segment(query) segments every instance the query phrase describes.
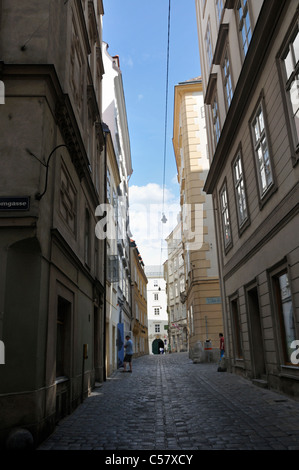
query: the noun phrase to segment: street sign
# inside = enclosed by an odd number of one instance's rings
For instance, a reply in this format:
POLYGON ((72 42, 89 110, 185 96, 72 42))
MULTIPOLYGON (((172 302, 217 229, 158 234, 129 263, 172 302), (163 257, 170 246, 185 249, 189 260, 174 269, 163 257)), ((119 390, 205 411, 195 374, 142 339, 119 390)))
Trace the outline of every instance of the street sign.
POLYGON ((0 197, 0 211, 28 211, 30 208, 30 197, 0 197))
POLYGON ((219 297, 208 297, 210 298, 206 298, 206 303, 209 304, 220 304, 221 302, 221 298, 219 297))

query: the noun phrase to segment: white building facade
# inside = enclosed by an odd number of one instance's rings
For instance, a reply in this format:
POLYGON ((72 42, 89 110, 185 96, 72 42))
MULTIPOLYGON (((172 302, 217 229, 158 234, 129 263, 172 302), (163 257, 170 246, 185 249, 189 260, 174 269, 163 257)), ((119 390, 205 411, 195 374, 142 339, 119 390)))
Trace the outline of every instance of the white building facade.
POLYGON ((162 266, 149 266, 144 269, 148 280, 147 289, 148 326, 148 332, 149 354, 159 354, 161 347, 166 352, 168 348, 168 322, 167 305, 166 282, 164 278, 162 266))
POLYGON ((108 44, 103 41, 103 60, 105 72, 103 79, 103 90, 102 109, 103 121, 107 126, 111 136, 120 179, 119 186, 113 186, 115 180, 112 169, 108 162, 106 170, 107 174, 107 203, 110 207, 113 215, 111 237, 107 240, 108 255, 107 260, 111 262, 110 268, 116 272, 113 281, 113 285, 108 287, 106 302, 107 311, 111 313, 106 314, 106 351, 112 361, 112 371, 115 367, 121 367, 124 355, 124 335, 132 331, 130 255, 129 221, 128 212, 128 182, 132 172, 130 144, 122 75, 118 56, 111 57, 108 51, 108 44), (114 351, 115 343, 117 357, 115 362, 115 355, 114 351))

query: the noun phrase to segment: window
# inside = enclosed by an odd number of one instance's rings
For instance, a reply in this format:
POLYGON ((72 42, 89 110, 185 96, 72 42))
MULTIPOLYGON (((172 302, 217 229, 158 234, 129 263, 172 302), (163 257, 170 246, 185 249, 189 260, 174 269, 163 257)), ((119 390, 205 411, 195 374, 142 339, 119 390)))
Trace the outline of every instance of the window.
POLYGON ((84 259, 86 264, 89 265, 90 263, 90 214, 87 208, 85 211, 85 225, 84 244, 84 259))
POLYGON ((160 324, 155 324, 155 333, 160 333, 160 324))
POLYGON ((194 333, 194 322, 193 309, 193 305, 191 305, 190 308, 190 312, 189 323, 190 335, 193 335, 194 333))
POLYGON ((108 203, 111 203, 111 178, 109 169, 107 169, 107 199, 108 203))
POLYGON ((208 65, 209 69, 211 67, 213 58, 212 44, 211 37, 210 24, 208 23, 206 35, 205 39, 206 41, 206 49, 208 65))
POLYGON ((154 293, 154 299, 155 301, 159 300, 159 294, 158 293, 154 293))
POLYGON ((76 214, 77 196, 76 189, 63 163, 61 163, 61 170, 60 193, 60 212, 65 221, 67 225, 74 234, 76 233, 76 214))
POLYGON ((223 9, 224 5, 223 4, 223 0, 216 0, 216 5, 217 19, 218 25, 220 24, 222 16, 223 9))
POLYGON ((247 53, 249 45, 251 40, 252 34, 249 15, 248 2, 247 0, 239 0, 238 5, 237 3, 238 14, 239 28, 242 44, 242 49, 245 57, 247 53))
POLYGON ((160 313, 160 308, 159 307, 155 307, 154 309, 154 313, 155 315, 159 315, 160 313))
POLYGON ((237 208, 238 220, 239 228, 241 228, 248 219, 248 213, 246 193, 245 186, 242 161, 241 156, 241 151, 239 151, 233 163, 233 173, 235 193, 236 204, 237 208))
POLYGON ((113 212, 115 224, 117 223, 118 207, 118 198, 115 190, 113 187, 112 195, 113 193, 113 198, 112 203, 114 210, 114 214, 113 212))
POLYGON ((119 262, 118 255, 110 255, 108 252, 107 259, 107 280, 112 283, 118 282, 119 280, 119 262))
POLYGON ((283 71, 283 82, 287 99, 288 113, 290 121, 294 142, 295 150, 299 152, 299 31, 298 22, 296 22, 296 26, 287 42, 287 48, 286 46, 282 55, 283 71))
POLYGON ((258 181, 260 194, 260 197, 263 198, 264 196, 273 185, 274 181, 272 168, 269 151, 269 147, 266 129, 265 120, 265 115, 264 108, 262 100, 258 106, 251 124, 256 164, 258 181))
POLYGON ((288 274, 286 270, 273 277, 275 294, 275 301, 278 310, 279 322, 283 352, 284 356, 284 360, 286 364, 291 364, 291 356, 294 350, 291 346, 292 342, 296 339, 296 335, 294 318, 290 287, 288 274))
POLYGON ((228 201, 226 183, 225 183, 222 188, 220 192, 220 204, 222 221, 223 233, 224 243, 225 249, 228 249, 232 243, 231 229, 229 212, 228 201))
POLYGON ((224 88, 224 92, 226 103, 227 109, 229 108, 232 100, 233 94, 232 80, 231 75, 230 64, 229 59, 228 50, 226 47, 226 49, 222 63, 223 84, 224 88))
POLYGON ((216 94, 215 93, 214 98, 212 104, 212 118, 214 137, 214 141, 215 147, 216 147, 220 137, 220 127, 219 110, 217 98, 216 94))

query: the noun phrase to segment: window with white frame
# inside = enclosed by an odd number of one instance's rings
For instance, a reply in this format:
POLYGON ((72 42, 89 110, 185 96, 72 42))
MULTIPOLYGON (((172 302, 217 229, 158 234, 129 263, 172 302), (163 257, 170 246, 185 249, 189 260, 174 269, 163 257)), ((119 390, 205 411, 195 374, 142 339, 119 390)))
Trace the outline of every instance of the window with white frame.
POLYGON ((154 309, 154 313, 155 315, 159 315, 160 313, 160 308, 159 307, 155 307, 154 309))
POLYGON ((213 58, 212 44, 211 33, 210 23, 208 23, 207 28, 205 39, 206 45, 206 49, 208 65, 209 69, 211 67, 213 58))
POLYGON ((155 301, 159 300, 159 294, 158 293, 154 293, 154 299, 155 301))
POLYGON ((248 50, 252 35, 249 12, 248 0, 239 0, 237 6, 238 14, 239 30, 241 38, 242 44, 242 49, 245 57, 246 55, 248 50))
POLYGON ((262 99, 258 106, 251 124, 252 130, 253 140, 257 171, 260 194, 261 199, 265 195, 274 182, 273 173, 271 162, 267 135, 265 121, 265 114, 264 107, 262 99))
POLYGON ((239 151, 233 163, 233 171, 235 194, 237 208, 238 218, 239 227, 241 228, 248 219, 248 212, 246 194, 245 183, 244 178, 242 161, 241 156, 241 151, 239 151))
POLYGON ((155 324, 155 333, 160 333, 160 324, 155 324))
POLYGON ((232 100, 233 94, 233 90, 231 74, 230 61, 229 62, 228 48, 226 48, 223 58, 222 63, 223 84, 224 88, 224 92, 227 109, 229 108, 232 100))
POLYGON ((287 97, 289 114, 294 140, 295 150, 299 151, 299 31, 298 20, 287 42, 287 48, 286 46, 282 55, 283 69, 283 77, 285 90, 287 97))
POLYGON ((223 233, 224 245, 226 249, 230 246, 232 242, 231 227, 230 219, 228 202, 227 189, 226 182, 225 182, 220 192, 220 204, 222 221, 223 233))

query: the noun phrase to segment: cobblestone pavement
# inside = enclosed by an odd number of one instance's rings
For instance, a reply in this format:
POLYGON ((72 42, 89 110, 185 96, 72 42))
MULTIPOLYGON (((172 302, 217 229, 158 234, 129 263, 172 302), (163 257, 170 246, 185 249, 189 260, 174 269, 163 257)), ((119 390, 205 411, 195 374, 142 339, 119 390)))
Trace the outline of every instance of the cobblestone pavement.
POLYGON ((248 380, 227 372, 217 372, 217 364, 193 364, 186 353, 157 356, 144 356, 133 361, 133 373, 124 373, 120 370, 114 373, 100 388, 96 388, 74 412, 60 423, 53 434, 40 446, 38 450, 92 450, 186 450, 299 450, 299 403, 283 395, 255 386, 248 380))

